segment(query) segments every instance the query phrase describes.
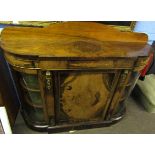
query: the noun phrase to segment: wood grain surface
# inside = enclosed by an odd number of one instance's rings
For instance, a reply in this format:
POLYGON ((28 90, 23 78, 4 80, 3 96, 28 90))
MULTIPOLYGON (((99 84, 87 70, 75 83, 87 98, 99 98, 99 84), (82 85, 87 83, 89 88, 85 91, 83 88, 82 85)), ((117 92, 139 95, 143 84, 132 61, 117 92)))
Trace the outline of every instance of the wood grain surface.
MULTIPOLYGON (((55 127, 64 123, 72 123, 77 121, 82 123, 91 121, 96 122, 113 119, 113 115, 120 102, 126 98, 126 87, 130 86, 128 81, 129 81, 130 76, 128 75, 134 71, 138 72, 146 65, 149 54, 152 50, 150 45, 147 44, 148 39, 147 35, 143 33, 127 32, 122 32, 111 26, 101 24, 93 22, 66 22, 62 23, 57 23, 43 28, 25 27, 8 27, 3 29, 0 42, 0 45, 3 49, 5 57, 9 64, 18 72, 30 74, 38 76, 40 90, 43 103, 41 108, 44 112, 43 116, 46 124, 51 125, 50 120, 55 127)), ((30 125, 38 128, 40 127, 34 125, 38 120, 34 123, 26 122, 30 125)), ((30 116, 29 111, 25 117, 25 118, 30 116)), ((22 96, 23 94, 19 92, 19 96, 22 96)), ((22 103, 26 103, 24 99, 22 103)))
POLYGON ((62 107, 64 111, 70 118, 75 119, 90 119, 95 118, 102 117, 102 113, 106 104, 108 97, 110 93, 111 82, 110 78, 111 77, 106 74, 100 73, 70 73, 69 75, 64 81, 61 85, 61 91, 62 89, 61 95, 62 95, 61 99, 62 103, 62 107))
POLYGON ((8 27, 3 30, 1 36, 1 46, 4 50, 15 54, 24 55, 30 55, 42 57, 79 57, 90 58, 95 57, 93 58, 100 57, 130 57, 143 56, 147 56, 150 46, 146 44, 148 39, 146 34, 142 33, 128 32, 122 32, 110 26, 92 22, 67 22, 54 24, 44 28, 20 27, 8 27))

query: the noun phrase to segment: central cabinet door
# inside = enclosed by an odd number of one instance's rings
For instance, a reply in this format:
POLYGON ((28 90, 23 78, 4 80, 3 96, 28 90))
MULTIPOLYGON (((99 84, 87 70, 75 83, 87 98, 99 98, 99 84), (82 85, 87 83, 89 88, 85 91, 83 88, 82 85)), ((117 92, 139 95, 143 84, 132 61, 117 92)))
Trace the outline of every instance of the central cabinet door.
POLYGON ((72 122, 77 122, 103 120, 103 116, 107 107, 108 100, 110 99, 111 94, 111 90, 112 90, 116 73, 114 72, 90 71, 63 71, 58 73, 58 88, 59 86, 58 98, 59 110, 57 111, 59 123, 67 122, 74 123, 72 122))

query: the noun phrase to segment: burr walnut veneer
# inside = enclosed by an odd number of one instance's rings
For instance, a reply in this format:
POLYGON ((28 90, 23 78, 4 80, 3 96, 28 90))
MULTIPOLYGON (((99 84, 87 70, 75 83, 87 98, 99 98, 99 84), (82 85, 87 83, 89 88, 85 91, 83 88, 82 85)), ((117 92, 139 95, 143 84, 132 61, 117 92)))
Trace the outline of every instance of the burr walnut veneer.
POLYGON ((130 93, 136 81, 139 76, 139 72, 143 69, 148 59, 151 48, 147 43, 147 35, 142 33, 122 32, 110 26, 91 22, 65 22, 51 25, 43 28, 29 27, 8 27, 3 30, 1 36, 1 46, 4 52, 5 58, 10 65, 20 98, 22 107, 21 110, 25 122, 32 128, 41 131, 57 132, 61 131, 97 127, 106 126, 118 121, 122 118, 125 111, 125 106, 124 102, 130 93))

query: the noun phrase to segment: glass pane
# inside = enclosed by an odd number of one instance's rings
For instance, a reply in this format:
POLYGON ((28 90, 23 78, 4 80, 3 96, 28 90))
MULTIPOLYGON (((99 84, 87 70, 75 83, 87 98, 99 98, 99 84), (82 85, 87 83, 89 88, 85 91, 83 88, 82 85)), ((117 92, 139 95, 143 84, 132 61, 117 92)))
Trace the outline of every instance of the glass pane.
POLYGON ((24 110, 31 121, 40 123, 45 122, 44 117, 43 109, 41 108, 35 108, 31 106, 28 104, 24 104, 24 110))
POLYGON ((43 123, 45 122, 44 117, 44 113, 42 104, 42 100, 39 88, 39 84, 37 75, 36 75, 21 73, 22 77, 20 83, 23 91, 24 99, 25 100, 23 104, 24 110, 27 115, 27 116, 30 120, 35 122, 36 123, 43 123))
POLYGON ((42 104, 42 101, 40 92, 38 92, 28 91, 29 97, 34 104, 40 104, 38 105, 42 104))
POLYGON ((22 73, 22 75, 24 83, 28 88, 39 89, 39 85, 37 75, 34 75, 22 73))

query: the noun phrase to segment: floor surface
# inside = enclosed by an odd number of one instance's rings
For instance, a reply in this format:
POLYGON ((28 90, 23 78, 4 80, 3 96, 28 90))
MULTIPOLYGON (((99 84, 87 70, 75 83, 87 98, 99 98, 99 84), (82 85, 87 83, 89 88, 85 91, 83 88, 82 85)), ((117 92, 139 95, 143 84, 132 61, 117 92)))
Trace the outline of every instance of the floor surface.
MULTIPOLYGON (((126 116, 119 122, 109 127, 97 128, 93 129, 81 130, 73 132, 71 133, 79 134, 150 134, 155 133, 155 113, 150 113, 146 112, 144 108, 139 104, 131 97, 130 96, 126 102, 127 104, 127 109, 126 116)), ((19 114, 17 118, 15 126, 13 130, 13 133, 18 134, 44 134, 42 133, 46 134, 46 132, 37 132, 30 129, 26 126, 20 114, 19 114)), ((65 133, 69 133, 71 132, 62 132, 65 133)))

